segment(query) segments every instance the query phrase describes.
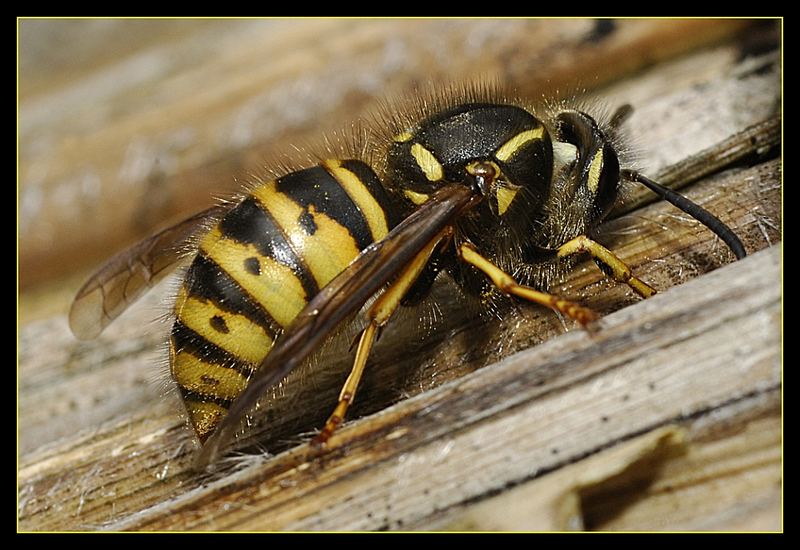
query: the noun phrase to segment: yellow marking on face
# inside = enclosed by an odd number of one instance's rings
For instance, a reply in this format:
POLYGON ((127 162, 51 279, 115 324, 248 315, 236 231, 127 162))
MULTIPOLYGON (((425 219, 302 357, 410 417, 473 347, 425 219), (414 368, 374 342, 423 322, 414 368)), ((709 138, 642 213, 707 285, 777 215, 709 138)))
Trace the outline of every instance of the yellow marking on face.
POLYGON ((229 275, 256 301, 264 308, 274 320, 284 328, 289 326, 296 316, 305 306, 307 302, 306 293, 300 280, 292 269, 271 258, 262 255, 254 244, 244 244, 229 238, 225 238, 218 228, 214 228, 202 241, 200 249, 229 275))
POLYGON ((413 138, 413 134, 407 131, 404 131, 392 138, 393 141, 397 143, 404 143, 412 139, 413 138))
POLYGON ((496 196, 499 215, 503 215, 506 211, 516 196, 521 187, 509 185, 498 185, 496 192, 496 196))
POLYGON ((341 166, 341 161, 335 160, 326 160, 321 165, 334 177, 363 214, 369 228, 374 241, 378 241, 388 234, 388 225, 384 211, 357 175, 351 171, 341 166))
POLYGON ((591 162, 588 173, 587 182, 587 187, 593 194, 597 193, 599 182, 603 167, 603 157, 602 148, 599 148, 591 162))
POLYGON ((247 387, 248 379, 237 370, 207 362, 187 352, 179 352, 174 354, 172 370, 176 382, 181 386, 186 389, 204 396, 229 400, 235 399, 247 387))
POLYGON ((186 295, 185 291, 182 287, 176 306, 177 319, 190 329, 210 342, 246 362, 257 365, 264 359, 272 346, 273 341, 263 327, 244 316, 227 311, 222 310, 211 302, 186 295))
POLYGON ((537 128, 524 131, 517 134, 502 145, 495 153, 495 158, 501 161, 506 161, 513 157, 516 152, 528 143, 542 138, 544 134, 544 126, 540 126, 537 128))
POLYGON ((419 143, 416 143, 411 146, 411 153, 420 168, 428 180, 433 182, 441 180, 444 175, 442 166, 433 154, 427 149, 419 143))
POLYGON ((307 230, 300 224, 299 219, 304 213, 303 207, 276 189, 276 183, 273 181, 256 189, 253 194, 265 210, 269 212, 282 229, 293 249, 303 260, 320 288, 327 284, 356 258, 360 252, 356 242, 347 229, 322 212, 318 212, 312 205, 308 211, 317 229, 313 234, 309 235, 307 230))
POLYGON ((429 194, 420 193, 410 190, 404 190, 403 192, 406 197, 412 202, 416 205, 420 205, 426 202, 429 198, 429 194))

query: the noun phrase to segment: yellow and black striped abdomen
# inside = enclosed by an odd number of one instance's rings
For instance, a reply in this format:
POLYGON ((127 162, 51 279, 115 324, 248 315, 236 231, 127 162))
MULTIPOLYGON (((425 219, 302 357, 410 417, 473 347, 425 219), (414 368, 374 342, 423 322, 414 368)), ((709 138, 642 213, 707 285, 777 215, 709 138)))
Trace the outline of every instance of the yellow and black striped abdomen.
POLYGON ((384 189, 374 172, 364 162, 353 160, 329 160, 316 167, 294 172, 256 187, 241 203, 227 214, 201 241, 197 255, 187 273, 175 305, 175 321, 171 336, 170 354, 172 374, 177 382, 193 425, 201 441, 207 438, 269 352, 275 340, 312 298, 370 244, 385 237, 397 220, 384 189))

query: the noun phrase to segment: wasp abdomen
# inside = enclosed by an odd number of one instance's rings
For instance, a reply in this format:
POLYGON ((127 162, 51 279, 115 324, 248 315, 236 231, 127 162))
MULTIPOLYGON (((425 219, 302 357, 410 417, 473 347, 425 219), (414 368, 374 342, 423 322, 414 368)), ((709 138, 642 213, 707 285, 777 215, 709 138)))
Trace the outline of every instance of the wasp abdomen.
POLYGON ((175 319, 170 342, 171 369, 198 437, 204 441, 224 416, 233 400, 244 390, 252 374, 268 354, 275 340, 312 298, 370 244, 385 237, 396 220, 383 185, 369 166, 357 160, 327 160, 315 167, 294 172, 258 186, 201 240, 197 254, 188 271, 175 305, 175 319))

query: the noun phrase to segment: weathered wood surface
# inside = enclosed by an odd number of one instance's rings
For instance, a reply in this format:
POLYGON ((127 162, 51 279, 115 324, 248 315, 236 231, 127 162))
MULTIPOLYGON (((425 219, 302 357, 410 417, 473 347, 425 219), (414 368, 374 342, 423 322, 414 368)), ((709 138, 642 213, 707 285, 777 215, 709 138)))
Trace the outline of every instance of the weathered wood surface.
MULTIPOLYGON (((580 469, 584 457, 666 423, 677 422, 686 430, 685 456, 665 463, 667 472, 678 477, 699 463, 686 460, 708 449, 709 482, 690 478, 679 490, 657 491, 672 482, 645 472, 651 494, 632 491, 632 499, 646 504, 661 497, 665 508, 684 501, 693 512, 671 515, 619 504, 625 511, 610 518, 593 511, 581 521, 589 528, 652 529, 779 529, 779 487, 752 501, 744 484, 716 491, 718 478, 741 481, 758 473, 773 480, 775 461, 747 453, 762 448, 768 458, 780 451, 780 439, 752 439, 749 434, 779 433, 780 404, 779 347, 780 322, 766 288, 779 289, 778 272, 765 270, 753 289, 760 319, 771 319, 761 331, 771 336, 751 345, 763 377, 731 376, 730 384, 704 396, 705 386, 692 387, 690 402, 677 399, 694 380, 688 367, 674 372, 687 380, 663 393, 659 376, 671 380, 671 363, 664 360, 639 404, 653 409, 649 425, 626 408, 644 373, 628 382, 616 367, 595 376, 595 363, 571 367, 562 373, 532 368, 533 388, 521 381, 521 409, 536 404, 533 395, 570 397, 558 406, 584 416, 586 431, 571 430, 551 416, 514 416, 516 398, 476 414, 442 397, 461 384, 497 388, 493 365, 460 382, 465 374, 564 332, 563 324, 551 314, 525 306, 501 322, 475 318, 470 310, 441 298, 448 323, 435 323, 422 343, 418 331, 385 337, 361 389, 353 417, 368 415, 408 395, 418 397, 347 427, 341 434, 342 449, 323 460, 303 462, 302 449, 270 459, 240 459, 251 467, 232 475, 230 465, 212 479, 190 473, 193 444, 179 416, 164 373, 162 345, 165 326, 153 323, 170 291, 166 284, 92 343, 73 342, 62 314, 47 316, 52 302, 64 304, 64 293, 34 290, 21 297, 19 396, 19 526, 23 529, 300 529, 455 528, 558 529, 578 526, 576 522, 495 525, 477 522, 472 506, 494 506, 487 498, 513 485, 546 482, 568 466, 580 469), (500 438, 480 449, 477 426, 494 424, 550 435, 522 449, 496 453, 500 438), (509 452, 523 464, 488 482, 458 464, 503 465, 509 452), (425 425, 442 409, 441 423, 428 433, 404 432, 408 420, 431 406, 425 425), (618 386, 630 398, 605 401, 579 407, 581 391, 594 395, 618 386), (741 440, 742 470, 727 469, 714 439, 735 449, 741 440), (733 521, 750 509, 758 521, 733 521), (472 444, 447 446, 452 437, 472 444), (569 444, 548 446, 558 435, 569 444), (722 504, 705 514, 710 501, 722 504)), ((628 123, 644 172, 665 174, 676 163, 752 125, 774 118, 780 107, 779 57, 769 49, 745 58, 742 37, 664 64, 603 89, 612 106, 628 101, 637 108, 628 123)), ((651 204, 608 223, 601 239, 661 291, 730 262, 731 254, 704 229, 666 204, 651 204)), ((750 253, 781 241, 781 162, 771 157, 764 160, 699 181, 685 192, 737 230, 750 253)), ((340 352, 321 378, 304 373, 272 397, 269 421, 251 435, 273 453, 297 444, 305 433, 319 427, 334 401, 347 360, 340 352)), ((555 290, 607 314, 637 301, 627 290, 605 280, 589 262, 555 290)), ((696 288, 685 297, 658 296, 676 308, 704 299, 696 288)), ((584 496, 584 485, 555 482, 551 494, 584 496)), ((131 236, 128 222, 124 238, 106 226, 107 245, 131 236)), ((235 162, 247 165, 243 151, 266 138, 238 149, 235 162)), ((650 358, 656 362, 680 348, 672 346, 650 358)), ((634 322, 626 327, 634 334, 650 331, 634 322)), ((30 243, 21 230, 20 259, 30 243)), ((580 331, 556 339, 586 338, 580 331)), ((652 306, 649 301, 616 314, 652 306)), ((621 498, 597 491, 608 502, 621 498)), ((411 315, 400 324, 417 325, 411 315)), ((557 407, 546 399, 540 407, 557 407)), ((710 370, 723 377, 731 372, 710 370)))
POLYGON ((75 527, 119 529, 327 530, 464 528, 493 529, 565 529, 587 523, 598 529, 606 523, 628 529, 780 529, 781 458, 780 453, 780 327, 779 247, 774 247, 607 317, 597 335, 576 330, 346 426, 335 438, 336 449, 322 457, 310 457, 304 445, 272 458, 240 459, 237 471, 202 479, 185 471, 192 457, 175 445, 176 429, 139 431, 136 420, 127 422, 98 438, 92 433, 63 442, 21 465, 21 511, 44 528, 56 528, 47 521, 72 516, 75 527), (627 514, 611 515, 588 493, 632 461, 612 456, 607 477, 563 470, 590 455, 666 424, 686 426, 689 453, 677 463, 666 463, 659 448, 640 453, 647 464, 632 478, 644 486, 632 496, 611 489, 611 505, 625 511, 624 501, 667 496, 667 504, 656 502, 627 514), (555 474, 562 480, 547 492, 557 510, 546 508, 527 522, 496 523, 505 506, 484 503, 470 515, 470 503, 529 480, 544 483, 555 474), (593 523, 559 507, 570 493, 593 504, 593 523), (756 524, 748 517, 749 511, 762 511, 756 524), (682 507, 665 518, 663 511, 677 504, 682 507), (160 489, 172 498, 152 499, 160 489), (69 473, 60 468, 65 461, 73 466, 69 473))

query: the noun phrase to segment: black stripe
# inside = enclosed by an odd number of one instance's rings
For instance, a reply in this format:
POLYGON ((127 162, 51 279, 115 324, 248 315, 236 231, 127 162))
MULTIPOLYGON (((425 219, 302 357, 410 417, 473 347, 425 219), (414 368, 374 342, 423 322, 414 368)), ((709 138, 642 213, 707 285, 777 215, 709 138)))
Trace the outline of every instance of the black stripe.
POLYGON ((306 210, 312 205, 317 212, 324 213, 348 231, 356 243, 359 250, 363 250, 373 242, 372 236, 367 222, 364 215, 335 178, 322 167, 318 166, 291 173, 277 180, 277 190, 291 198, 295 202, 306 210))
POLYGON ((195 402, 208 403, 210 402, 218 405, 229 410, 233 401, 232 400, 214 396, 207 395, 190 390, 180 385, 178 385, 180 392, 184 401, 190 400, 195 402))
POLYGON ((229 313, 242 315, 263 328, 268 335, 274 340, 281 331, 281 327, 261 305, 258 301, 253 298, 223 269, 211 259, 200 253, 195 258, 187 272, 184 282, 184 286, 188 296, 210 301, 218 308, 229 313))
POLYGON ((263 256, 273 259, 285 266, 289 267, 298 278, 306 293, 306 302, 318 293, 319 289, 318 285, 300 256, 299 257, 286 238, 284 231, 268 212, 263 209, 258 200, 250 196, 241 203, 220 221, 219 228, 223 236, 237 241, 241 243, 254 245, 263 256))
POLYGON ((205 362, 224 368, 235 370, 247 378, 251 376, 255 366, 239 358, 232 353, 214 344, 201 335, 195 332, 178 320, 173 324, 171 335, 171 342, 175 353, 187 353, 205 362))
POLYGON ((402 220, 399 207, 393 202, 382 183, 371 167, 362 161, 352 159, 341 161, 341 166, 346 169, 354 173, 367 189, 369 193, 377 202, 383 211, 387 221, 388 229, 391 230, 402 220))

